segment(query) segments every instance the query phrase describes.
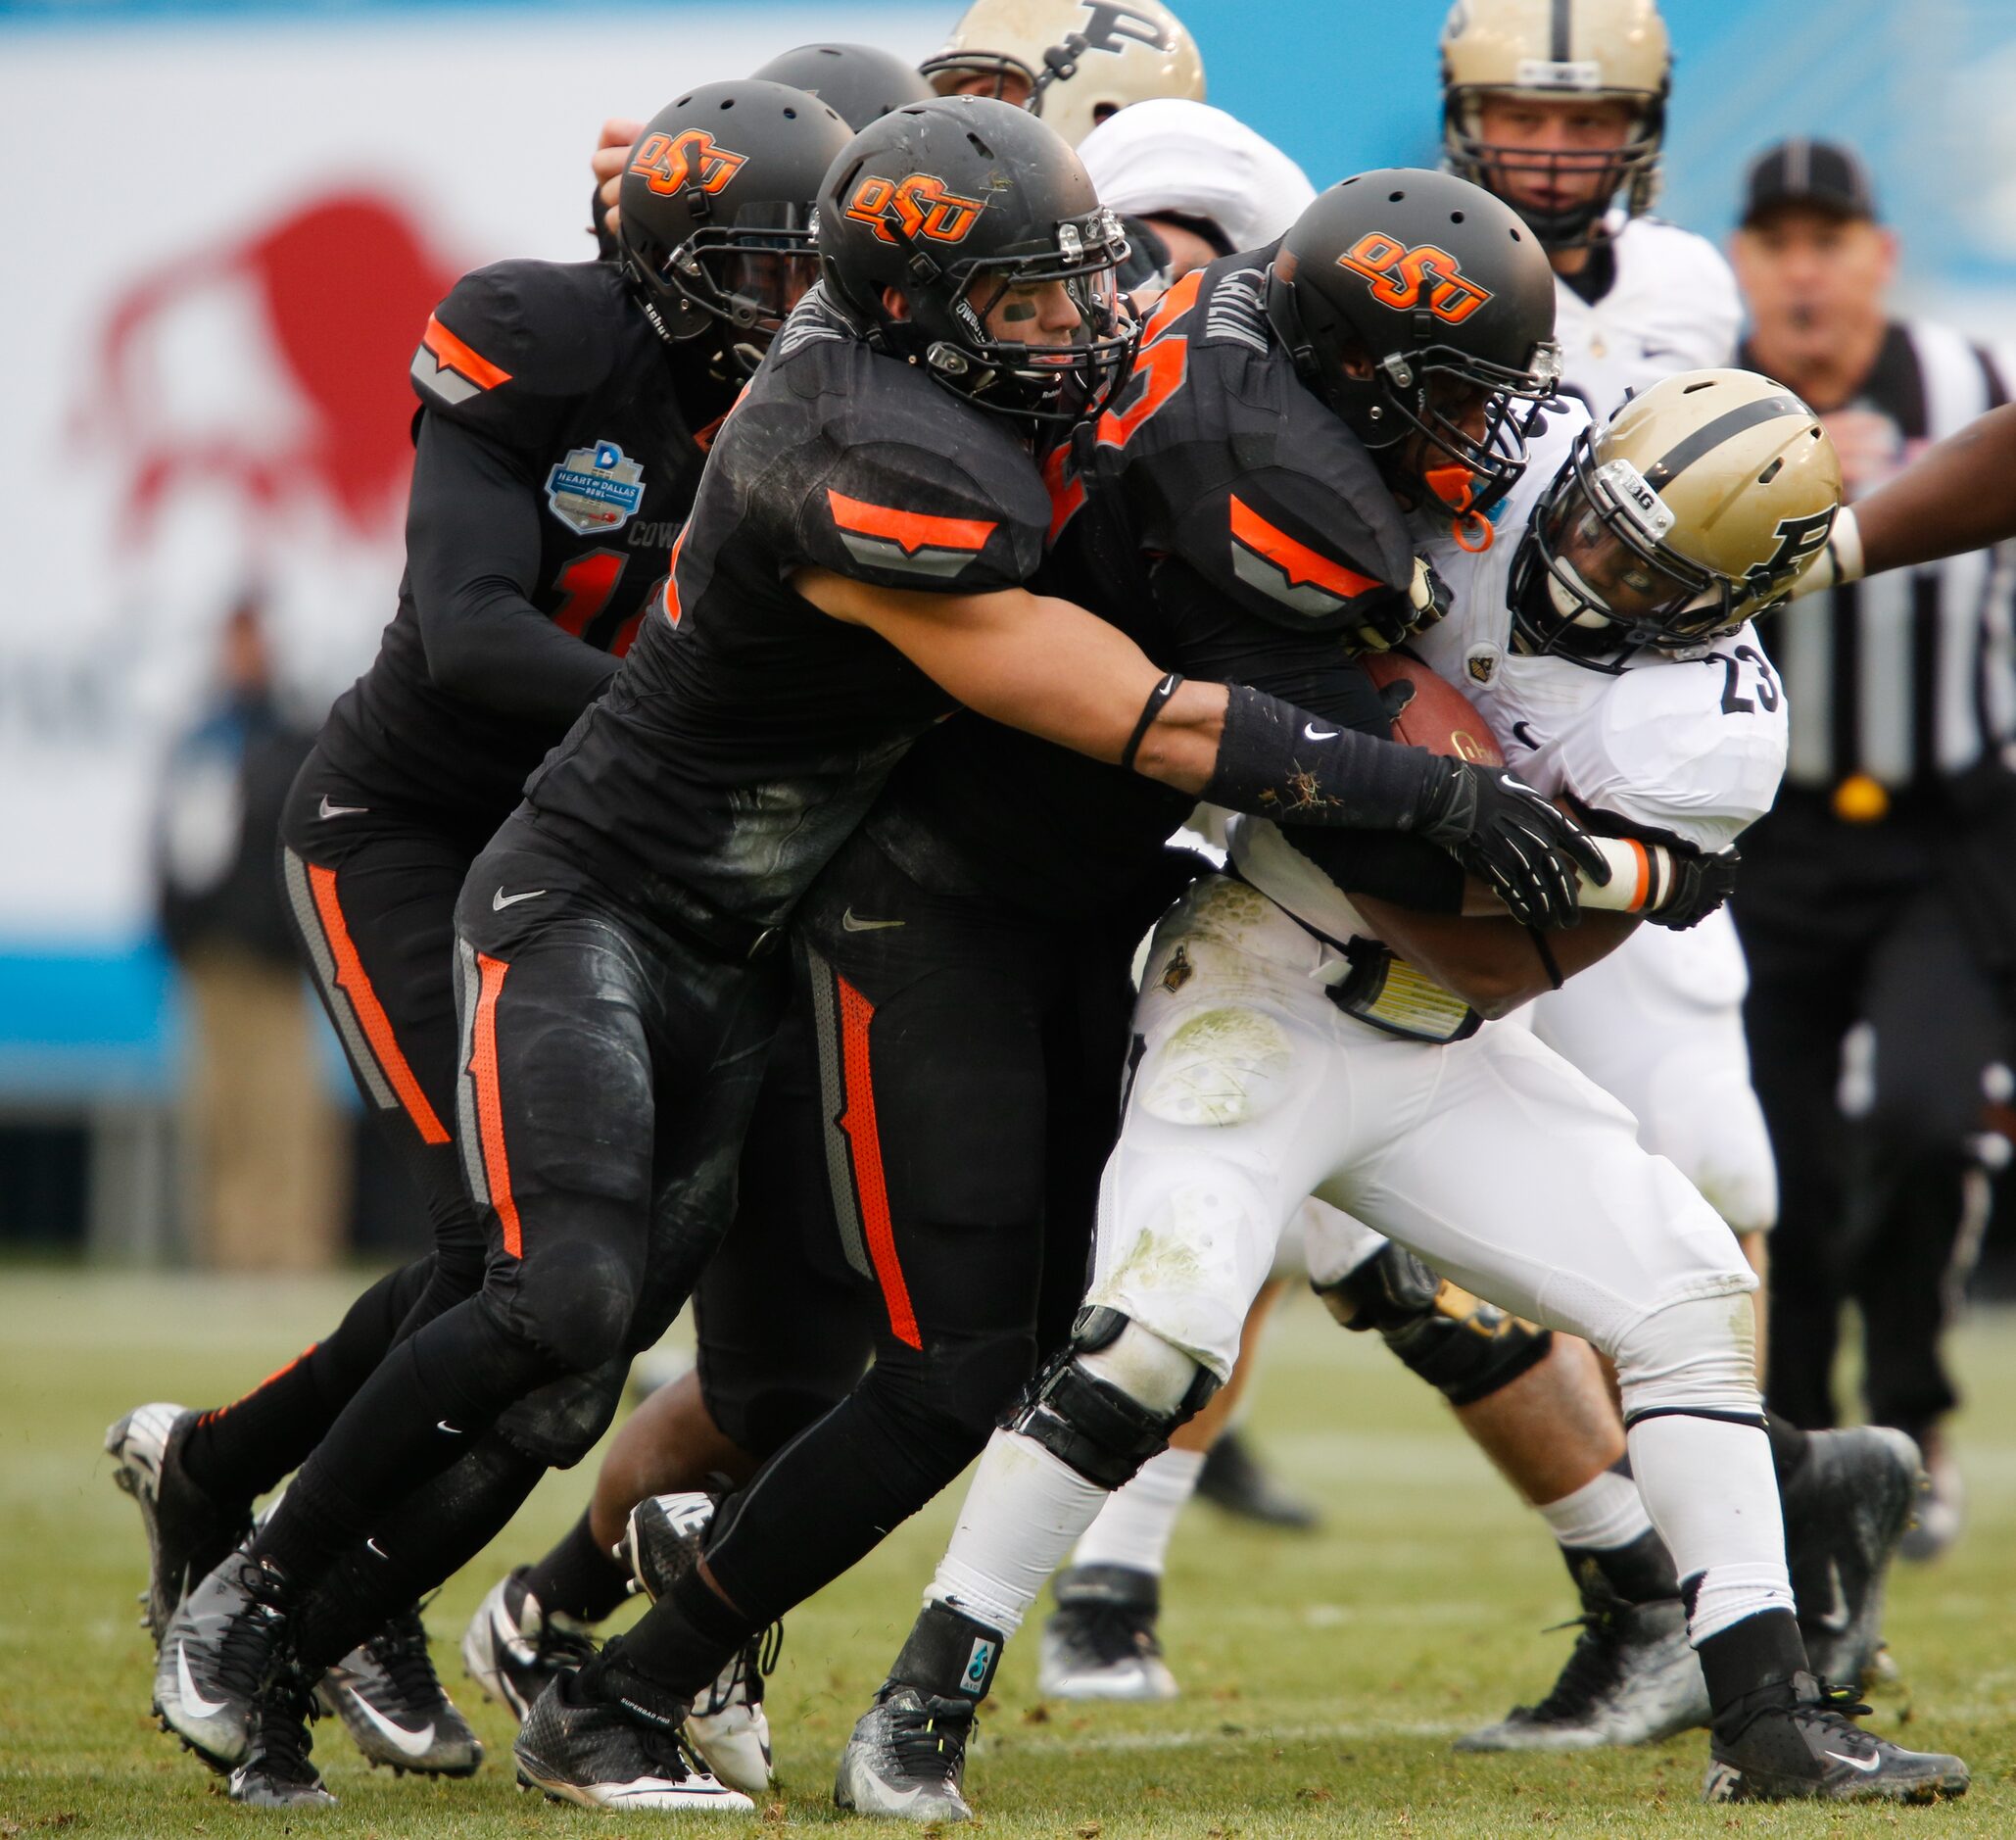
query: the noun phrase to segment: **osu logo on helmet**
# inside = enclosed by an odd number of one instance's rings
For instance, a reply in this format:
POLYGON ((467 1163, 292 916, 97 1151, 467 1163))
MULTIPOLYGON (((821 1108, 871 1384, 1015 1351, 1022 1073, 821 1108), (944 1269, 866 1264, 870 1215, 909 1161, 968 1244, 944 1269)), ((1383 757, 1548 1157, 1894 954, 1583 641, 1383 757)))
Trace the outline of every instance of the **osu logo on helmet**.
POLYGON ((945 243, 958 243, 968 236, 987 201, 961 197, 947 191, 942 180, 929 173, 914 173, 897 182, 879 176, 864 178, 844 211, 847 218, 870 224, 881 241, 896 243, 890 221, 907 237, 923 236, 945 243))
POLYGON ((688 129, 675 137, 661 132, 650 133, 638 148, 629 170, 645 177, 651 192, 669 196, 694 187, 708 195, 718 194, 746 162, 746 156, 718 147, 706 129, 688 129))
POLYGON ((1371 297, 1388 307, 1401 311, 1424 304, 1429 312, 1449 325, 1460 324, 1494 297, 1491 291, 1463 275, 1456 258, 1435 244, 1410 248, 1385 233, 1369 232, 1338 259, 1338 264, 1372 280, 1371 297))

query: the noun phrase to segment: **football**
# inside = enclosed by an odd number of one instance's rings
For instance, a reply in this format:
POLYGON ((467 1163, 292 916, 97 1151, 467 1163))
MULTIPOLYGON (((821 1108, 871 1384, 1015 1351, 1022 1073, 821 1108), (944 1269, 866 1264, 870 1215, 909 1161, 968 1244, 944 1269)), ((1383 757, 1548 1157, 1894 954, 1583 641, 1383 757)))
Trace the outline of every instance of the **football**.
POLYGON ((1395 710, 1392 731, 1395 741, 1424 748, 1435 754, 1458 757, 1484 765, 1504 765, 1503 754, 1485 719, 1461 692, 1412 655, 1392 652, 1364 658, 1361 663, 1395 710))

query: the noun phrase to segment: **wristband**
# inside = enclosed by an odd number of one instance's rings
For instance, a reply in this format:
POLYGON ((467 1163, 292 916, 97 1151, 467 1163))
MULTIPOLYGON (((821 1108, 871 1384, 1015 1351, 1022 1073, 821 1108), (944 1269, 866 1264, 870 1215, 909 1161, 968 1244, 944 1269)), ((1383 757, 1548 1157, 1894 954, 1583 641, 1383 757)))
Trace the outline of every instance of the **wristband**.
POLYGON ((1594 910, 1635 913, 1654 912, 1672 892, 1675 878, 1671 854, 1663 846, 1623 838, 1597 836, 1590 841, 1610 865, 1610 880, 1600 887, 1579 876, 1581 906, 1594 910))
POLYGON ((1126 770, 1132 771, 1139 749, 1149 728, 1185 679, 1181 674, 1173 672, 1164 676, 1151 691, 1123 751, 1119 763, 1126 770))

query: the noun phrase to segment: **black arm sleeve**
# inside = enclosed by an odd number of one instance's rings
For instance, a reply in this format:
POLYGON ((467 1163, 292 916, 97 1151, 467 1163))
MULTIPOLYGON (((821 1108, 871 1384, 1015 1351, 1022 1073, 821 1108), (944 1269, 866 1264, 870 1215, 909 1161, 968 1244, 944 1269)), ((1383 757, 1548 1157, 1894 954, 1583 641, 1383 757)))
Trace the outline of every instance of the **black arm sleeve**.
POLYGON ((1202 796, 1209 801, 1286 824, 1408 832, 1427 820, 1442 800, 1455 764, 1419 749, 1383 740, 1320 718, 1278 699, 1236 685, 1231 688, 1214 773, 1202 796))
POLYGON ((540 497, 535 484, 509 456, 475 432, 431 412, 421 415, 407 531, 411 588, 431 676, 441 688, 493 710, 565 725, 599 694, 619 661, 560 630, 528 600, 540 566, 540 497))

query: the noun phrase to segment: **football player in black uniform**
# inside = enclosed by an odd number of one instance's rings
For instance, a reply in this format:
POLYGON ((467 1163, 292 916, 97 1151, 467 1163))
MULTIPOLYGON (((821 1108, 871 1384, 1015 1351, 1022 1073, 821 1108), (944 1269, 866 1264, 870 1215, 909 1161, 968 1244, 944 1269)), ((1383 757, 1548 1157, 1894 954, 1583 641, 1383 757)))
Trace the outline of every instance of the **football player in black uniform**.
MULTIPOLYGON (((810 967, 841 1249, 881 1295, 875 1367, 848 1398, 767 1465, 706 1541, 704 1577, 690 1570, 622 1648, 624 1664, 690 1694, 737 1622, 760 1626, 844 1569, 958 1474, 1022 1387, 1081 1291, 1092 1192, 1113 1133, 1131 948, 1173 890, 1162 843, 1189 810, 1188 797, 968 714, 919 743, 797 910, 810 967)), ((1267 252, 1219 264, 1167 296, 1148 327, 1140 365, 1114 408, 1053 458, 1049 584, 1097 605, 1163 663, 1291 695, 1329 728, 1384 733, 1387 714, 1348 653, 1395 638, 1419 616, 1403 504, 1426 503, 1450 466, 1486 506, 1518 467, 1515 397, 1551 388, 1552 291, 1544 259, 1507 212, 1463 183, 1420 173, 1466 278, 1493 303, 1423 354, 1407 385, 1368 386, 1374 435, 1394 424, 1383 472, 1360 436, 1308 389, 1263 311, 1267 252), (1427 405, 1463 396, 1466 411, 1445 422, 1427 405)), ((678 1543, 673 1505, 646 1504, 628 1539, 648 1588, 675 1566, 652 1557, 678 1543)), ((821 233, 831 286, 875 269, 874 256, 821 233)), ((541 1746, 563 1705, 555 1698, 535 1711, 523 1744, 541 1746)), ((1461 883, 1456 863, 1430 849, 1429 864, 1461 883)), ((1395 312, 1396 351, 1408 345, 1409 315, 1395 312)))
MULTIPOLYGON (((486 1241, 455 1155, 454 902, 470 862, 516 801, 526 777, 607 682, 662 588, 713 435, 760 350, 810 278, 809 201, 848 127, 809 95, 775 83, 740 82, 699 88, 656 117, 635 151, 636 183, 620 263, 508 262, 466 275, 430 319, 411 364, 418 409, 406 577, 376 662, 337 703, 283 815, 281 867, 302 947, 366 1101, 391 1135, 427 1200, 437 1250, 368 1289, 334 1332, 235 1405, 202 1413, 154 1404, 127 1416, 107 1436, 121 1481, 140 1501, 154 1554, 148 1619, 159 1636, 182 1597, 247 1531, 249 1504, 300 1463, 393 1343, 481 1283, 486 1241)), ((430 1673, 418 1613, 408 1610, 330 1670, 320 1689, 373 1761, 432 1773, 468 1774, 482 1751, 430 1673)), ((273 1793, 284 1793, 285 1760, 273 1759, 273 1793)), ((257 1767, 242 1792, 262 1794, 257 1767)))
MULTIPOLYGON (((1128 637, 1068 603, 1029 593, 1051 512, 1028 437, 1098 411, 1133 348, 1110 287, 1124 244, 1069 150, 1025 113, 964 97, 898 110, 850 143, 821 188, 821 235, 873 259, 839 295, 804 302, 716 440, 665 596, 619 677, 529 785, 527 799, 472 868, 457 908, 461 1149, 494 1239, 483 1289, 404 1340, 358 1392, 249 1547, 194 1590, 166 1636, 157 1685, 170 1726, 220 1755, 243 1754, 262 1688, 281 1674, 290 1640, 312 1668, 347 1632, 317 1625, 308 1588, 369 1546, 396 1564, 421 1509, 433 1552, 480 1543, 500 1522, 457 1495, 469 1453, 513 1407, 511 1449, 574 1460, 605 1425, 629 1351, 655 1337, 726 1226, 737 1151, 784 980, 773 949, 793 905, 857 823, 905 749, 958 702, 1216 801, 1303 823, 1407 830, 1447 845, 1536 920, 1573 916, 1577 861, 1601 875, 1601 860, 1573 825, 1516 781, 1341 729, 1274 697, 1161 672, 1128 637)), ((680 1626, 650 1618, 578 1675, 578 1691, 548 1690, 519 1739, 520 1771, 557 1793, 595 1805, 682 1805, 694 1775, 673 1742, 691 1697, 665 1684, 680 1626)), ((708 1674, 748 1635, 747 1620, 720 1606, 734 1632, 708 1674)), ((1275 548, 1291 595, 1300 554, 1275 548)))

